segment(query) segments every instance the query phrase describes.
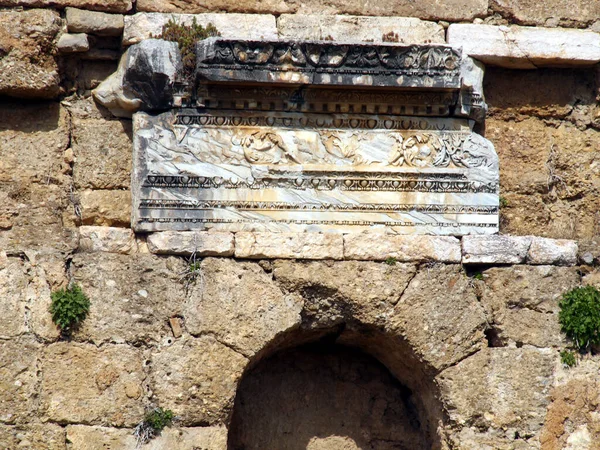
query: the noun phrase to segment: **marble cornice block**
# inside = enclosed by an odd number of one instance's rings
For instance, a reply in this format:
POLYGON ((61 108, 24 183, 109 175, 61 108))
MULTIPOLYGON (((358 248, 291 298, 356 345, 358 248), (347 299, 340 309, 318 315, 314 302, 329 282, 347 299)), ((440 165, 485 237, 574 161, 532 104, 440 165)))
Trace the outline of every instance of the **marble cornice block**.
POLYGON ((521 264, 525 262, 531 244, 532 238, 528 236, 517 236, 491 235, 489 236, 464 236, 462 240, 462 260, 463 264, 521 264))
POLYGON ((235 236, 235 254, 236 258, 267 259, 308 259, 312 260, 331 259, 339 260, 344 259, 343 239, 341 234, 311 233, 281 233, 259 232, 237 232, 235 236))
POLYGON ((527 264, 542 265, 559 265, 572 266, 577 264, 578 246, 577 242, 573 240, 559 239, 552 239, 540 237, 532 237, 531 245, 528 252, 527 259, 527 264))
POLYGON ((225 232, 179 231, 167 231, 150 234, 147 239, 147 242, 150 252, 158 254, 171 254, 188 256, 194 254, 199 257, 214 256, 234 256, 234 238, 233 233, 225 232))
POLYGON ((128 254, 136 251, 137 247, 134 233, 131 229, 114 227, 98 226, 79 226, 80 241, 79 250, 89 252, 103 252, 128 254))

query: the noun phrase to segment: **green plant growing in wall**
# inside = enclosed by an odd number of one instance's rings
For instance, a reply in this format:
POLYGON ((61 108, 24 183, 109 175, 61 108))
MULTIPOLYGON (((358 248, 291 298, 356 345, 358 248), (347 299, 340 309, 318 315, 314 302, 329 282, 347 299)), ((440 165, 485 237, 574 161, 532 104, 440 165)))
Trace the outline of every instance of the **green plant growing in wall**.
POLYGON ((134 434, 137 440, 138 447, 145 444, 160 434, 164 428, 172 425, 175 416, 171 410, 165 410, 159 407, 157 407, 148 412, 145 416, 142 422, 141 422, 135 427, 134 434))
POLYGON ((576 288, 564 294, 560 303, 559 322, 561 326, 561 330, 566 334, 568 338, 572 339, 576 348, 580 350, 586 350, 592 345, 596 345, 600 344, 600 291, 594 287, 590 286, 576 288))
POLYGON ((385 261, 384 260, 385 264, 392 266, 397 264, 398 261, 397 258, 393 257, 388 257, 385 261))
POLYGON ((182 59, 184 77, 187 82, 191 79, 196 63, 196 43, 200 40, 215 36, 221 36, 216 27, 211 22, 205 27, 198 24, 196 18, 194 18, 190 26, 176 23, 172 18, 163 26, 161 34, 152 37, 177 43, 181 53, 182 59))
POLYGON ((565 349, 560 352, 561 362, 563 365, 570 368, 575 366, 577 361, 576 360, 576 356, 574 352, 565 349))
POLYGON ((63 334, 69 333, 83 321, 89 312, 90 305, 90 301, 83 292, 80 286, 76 284, 72 284, 66 288, 56 291, 51 294, 51 304, 49 310, 52 316, 52 320, 61 330, 63 334))

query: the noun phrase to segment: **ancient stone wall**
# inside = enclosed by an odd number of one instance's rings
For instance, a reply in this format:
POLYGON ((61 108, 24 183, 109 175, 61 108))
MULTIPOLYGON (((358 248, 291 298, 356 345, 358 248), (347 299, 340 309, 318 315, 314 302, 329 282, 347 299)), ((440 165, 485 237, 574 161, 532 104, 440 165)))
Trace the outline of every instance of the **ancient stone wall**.
POLYGON ((595 0, 549 1, 522 0, 263 1, 136 0, 0 0, 0 311, 4 320, 0 330, 0 449, 135 449, 133 429, 152 405, 172 409, 178 417, 176 425, 142 448, 196 449, 265 448, 264 436, 278 436, 274 448, 597 449, 600 441, 599 356, 587 354, 570 370, 561 365, 559 352, 568 344, 558 325, 558 301, 563 293, 579 285, 600 286, 600 109, 599 103, 600 3, 595 0), (500 236, 464 237, 228 232, 134 233, 131 228, 132 120, 114 115, 94 100, 91 92, 114 72, 125 48, 159 32, 169 16, 153 13, 199 14, 198 23, 214 23, 225 37, 380 41, 392 31, 404 43, 447 43, 463 47, 486 64, 484 86, 489 113, 480 131, 495 145, 500 161, 500 236), (62 339, 48 312, 51 292, 76 281, 91 300, 90 315, 69 339, 62 339), (192 253, 198 258, 199 269, 187 261, 192 253))

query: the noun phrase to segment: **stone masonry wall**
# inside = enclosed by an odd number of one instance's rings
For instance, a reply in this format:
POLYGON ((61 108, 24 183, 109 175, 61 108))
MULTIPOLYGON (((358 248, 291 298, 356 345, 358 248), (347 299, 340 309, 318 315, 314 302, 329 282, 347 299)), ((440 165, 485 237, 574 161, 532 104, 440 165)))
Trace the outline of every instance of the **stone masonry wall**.
MULTIPOLYGON (((401 424, 410 410, 420 425, 412 443, 442 449, 597 449, 600 441, 600 357, 588 354, 572 370, 561 366, 559 352, 567 344, 557 322, 559 296, 576 285, 600 285, 600 144, 599 74, 600 3, 595 0, 551 1, 519 0, 367 1, 289 1, 109 0, 0 0, 0 309, 4 322, 0 329, 0 449, 135 449, 132 430, 152 404, 172 409, 180 419, 144 449, 225 449, 260 425, 240 402, 284 377, 323 390, 325 385, 351 380, 368 394, 344 408, 372 407, 368 414, 388 420, 381 403, 368 401, 383 392, 402 397, 401 424), (379 235, 263 235, 255 233, 206 233, 135 235, 130 228, 131 120, 116 117, 95 102, 90 93, 115 70, 124 48, 159 31, 166 17, 149 12, 200 13, 199 23, 214 22, 225 36, 380 40, 384 34, 395 30, 405 42, 460 42, 462 30, 468 30, 486 67, 485 92, 490 109, 483 132, 496 146, 501 162, 501 237, 483 238, 394 237, 379 235), (71 339, 62 339, 48 312, 51 291, 77 281, 91 300, 91 314, 71 339), (334 349, 322 360, 343 369, 318 384, 311 369, 315 356, 298 356, 298 372, 279 366, 305 344, 325 343, 334 349), (371 367, 367 355, 345 360, 347 349, 359 349, 379 361, 401 388, 388 381, 369 386, 364 371, 354 380, 352 370, 371 367), (190 277, 188 258, 193 251, 201 261, 199 275, 190 277), (547 53, 548 41, 561 50, 547 53), (497 33, 510 36, 499 43, 497 33)), ((395 437, 379 430, 372 436, 306 436, 306 449, 354 448, 349 444, 387 448, 377 436, 395 437)), ((374 426, 349 410, 349 426, 366 432, 374 426)), ((287 421, 297 417, 267 397, 264 404, 287 421)), ((307 410, 307 424, 322 417, 307 410)))

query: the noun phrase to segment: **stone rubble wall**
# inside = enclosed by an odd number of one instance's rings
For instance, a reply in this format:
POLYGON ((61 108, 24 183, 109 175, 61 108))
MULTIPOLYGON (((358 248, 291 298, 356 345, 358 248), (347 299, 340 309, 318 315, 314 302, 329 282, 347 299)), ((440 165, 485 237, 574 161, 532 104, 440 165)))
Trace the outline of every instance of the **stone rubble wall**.
POLYGON ((600 285, 600 118, 597 64, 600 60, 600 2, 589 0, 563 2, 530 0, 358 1, 254 2, 142 0, 0 0, 0 175, 0 310, 5 321, 0 329, 0 448, 65 449, 136 448, 132 430, 152 403, 174 410, 181 422, 144 448, 225 450, 236 389, 244 373, 262 359, 307 339, 318 331, 346 324, 340 340, 366 349, 424 398, 433 391, 447 415, 441 430, 447 449, 592 449, 600 441, 598 356, 586 356, 573 370, 561 367, 559 352, 567 344, 557 322, 559 296, 577 285, 600 285), (224 36, 377 41, 392 30, 407 42, 459 44, 487 64, 485 91, 490 109, 484 132, 499 152, 501 173, 501 236, 456 238, 391 236, 382 234, 330 235, 239 233, 161 233, 135 236, 130 225, 131 120, 117 119, 91 99, 91 91, 116 70, 123 48, 158 32, 168 17, 154 12, 200 14, 198 23, 215 23, 224 36), (62 340, 48 313, 51 292, 72 281, 79 283, 91 300, 91 314, 70 340, 62 340), (188 259, 193 252, 201 261, 200 275, 190 283, 188 259), (421 385, 414 368, 434 385, 421 385))

